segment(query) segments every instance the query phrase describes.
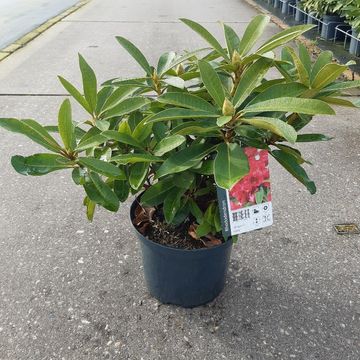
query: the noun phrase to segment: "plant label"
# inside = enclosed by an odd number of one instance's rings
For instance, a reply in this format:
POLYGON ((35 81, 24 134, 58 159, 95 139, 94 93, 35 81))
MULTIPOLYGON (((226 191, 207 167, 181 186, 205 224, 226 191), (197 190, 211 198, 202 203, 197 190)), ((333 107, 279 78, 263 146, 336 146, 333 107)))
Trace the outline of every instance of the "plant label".
POLYGON ((244 152, 248 158, 249 166, 249 173, 238 181, 229 191, 218 187, 217 189, 220 213, 222 225, 222 231, 225 238, 235 235, 266 227, 273 224, 271 196, 268 160, 268 151, 249 147, 245 147, 244 152))

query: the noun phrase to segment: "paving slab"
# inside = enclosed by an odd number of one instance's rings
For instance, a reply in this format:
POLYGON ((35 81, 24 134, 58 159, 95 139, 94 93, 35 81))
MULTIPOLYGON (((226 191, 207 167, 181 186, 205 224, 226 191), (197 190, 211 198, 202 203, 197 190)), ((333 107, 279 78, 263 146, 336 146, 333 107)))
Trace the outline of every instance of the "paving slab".
MULTIPOLYGON (((308 130, 336 137, 330 142, 301 145, 306 159, 315 164, 306 168, 319 187, 317 194, 312 196, 277 164, 271 161, 275 223, 272 227, 242 235, 234 247, 226 289, 213 303, 193 309, 186 309, 160 304, 149 295, 144 284, 140 251, 128 220, 129 202, 125 203, 117 214, 99 210, 92 224, 87 222, 82 204, 83 190, 72 184, 69 172, 58 172, 42 177, 25 177, 15 173, 9 162, 11 155, 37 153, 41 148, 23 138, 1 130, 0 187, 0 360, 60 360, 135 359, 246 360, 280 359, 319 360, 358 360, 360 356, 360 235, 339 236, 332 230, 335 223, 360 222, 360 159, 358 110, 341 108, 337 117, 318 117, 308 130)), ((113 36, 121 33, 109 24, 93 24, 97 31, 76 22, 59 23, 0 64, 0 91, 14 91, 24 94, 33 90, 33 83, 45 94, 60 91, 53 80, 58 72, 72 79, 79 76, 76 66, 76 51, 83 52, 97 71, 105 77, 136 71, 136 66, 114 41, 113 36)), ((181 49, 189 44, 196 46, 202 42, 195 35, 181 36, 185 28, 179 24, 147 24, 143 29, 135 20, 131 25, 115 24, 127 36, 139 44, 151 59, 171 45, 181 49), (149 32, 159 38, 165 30, 171 32, 164 42, 149 43, 149 32)), ((65 96, 0 96, 0 116, 32 117, 44 124, 55 124, 57 116, 57 108, 65 96)), ((92 1, 88 9, 99 14, 109 14, 110 1, 92 1)), ((239 12, 252 10, 243 1, 221 1, 224 8, 237 5, 239 12)), ((175 14, 170 11, 175 2, 167 1, 165 14, 170 18, 175 14)), ((75 119, 81 120, 83 113, 74 105, 75 119)), ((219 1, 209 0, 209 5, 219 12, 219 1)), ((205 20, 205 15, 197 8, 195 15, 205 20)), ((120 3, 131 7, 131 2, 122 1, 113 6, 115 10, 120 3)), ((269 37, 276 27, 270 27, 269 37)))

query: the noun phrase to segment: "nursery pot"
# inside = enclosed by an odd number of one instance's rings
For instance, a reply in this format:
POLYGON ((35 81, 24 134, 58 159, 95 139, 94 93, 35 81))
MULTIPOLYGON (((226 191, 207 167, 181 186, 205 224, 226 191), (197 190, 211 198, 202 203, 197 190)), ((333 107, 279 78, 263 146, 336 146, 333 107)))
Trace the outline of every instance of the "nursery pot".
POLYGON ((350 54, 352 54, 356 56, 360 56, 360 39, 358 38, 358 34, 353 28, 352 31, 352 35, 357 39, 351 38, 349 50, 350 54))
POLYGON ((276 8, 280 8, 281 7, 281 3, 280 0, 274 0, 273 7, 276 8))
MULTIPOLYGON (((225 284, 225 279, 228 268, 233 241, 229 240, 222 244, 211 248, 191 250, 177 249, 161 245, 150 240, 144 236, 134 227, 137 236, 139 240, 142 253, 144 274, 147 287, 151 295, 158 299, 161 303, 178 305, 184 307, 193 307, 201 305, 211 301, 217 297, 223 289, 225 284)), ((139 200, 135 200, 131 205, 130 214, 131 224, 139 200)))
POLYGON ((281 11, 283 15, 284 14, 287 15, 289 11, 289 4, 294 4, 295 2, 295 0, 283 0, 282 5, 281 11))
POLYGON ((312 18, 316 16, 316 12, 311 12, 307 15, 311 15, 312 16, 308 16, 307 19, 307 24, 311 24, 318 25, 318 21, 314 18, 312 18))
POLYGON ((296 4, 297 8, 295 14, 295 21, 300 22, 304 22, 305 18, 305 16, 304 12, 298 9, 300 5, 300 1, 296 1, 296 4))
POLYGON ((321 29, 321 38, 322 38, 326 40, 333 40, 335 36, 335 32, 336 26, 343 23, 343 19, 338 15, 324 15, 322 19, 323 23, 321 29))

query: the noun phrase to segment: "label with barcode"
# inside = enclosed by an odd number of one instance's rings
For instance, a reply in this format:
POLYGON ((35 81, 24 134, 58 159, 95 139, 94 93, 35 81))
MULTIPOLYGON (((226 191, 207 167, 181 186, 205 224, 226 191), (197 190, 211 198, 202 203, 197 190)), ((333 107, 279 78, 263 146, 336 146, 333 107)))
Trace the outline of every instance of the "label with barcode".
POLYGON ((268 151, 249 147, 243 149, 249 161, 249 174, 238 181, 229 191, 221 188, 217 188, 219 205, 223 234, 225 238, 230 236, 247 232, 269 226, 273 224, 272 206, 271 199, 270 180, 268 162, 268 151))

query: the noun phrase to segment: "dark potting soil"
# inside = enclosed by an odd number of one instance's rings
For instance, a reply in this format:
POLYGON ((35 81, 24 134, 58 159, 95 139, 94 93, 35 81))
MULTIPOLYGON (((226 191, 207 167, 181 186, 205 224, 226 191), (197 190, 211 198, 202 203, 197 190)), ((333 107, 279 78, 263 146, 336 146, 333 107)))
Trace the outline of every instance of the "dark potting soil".
POLYGON ((213 247, 221 244, 225 240, 220 236, 217 238, 213 237, 209 238, 204 237, 200 239, 196 239, 189 234, 189 228, 190 230, 195 219, 186 219, 181 224, 176 226, 167 224, 164 221, 164 217, 161 209, 150 208, 143 208, 138 204, 133 222, 134 226, 138 229, 138 231, 150 240, 165 246, 179 249, 190 250, 213 247))

